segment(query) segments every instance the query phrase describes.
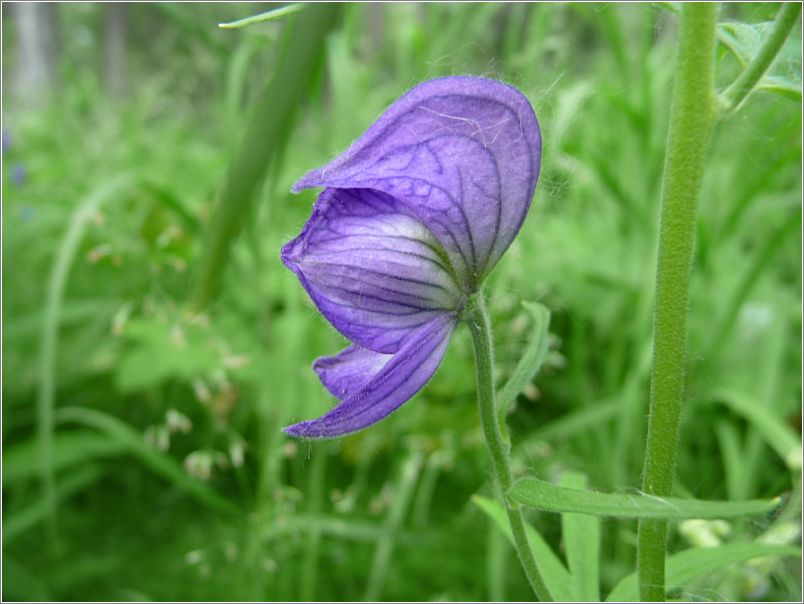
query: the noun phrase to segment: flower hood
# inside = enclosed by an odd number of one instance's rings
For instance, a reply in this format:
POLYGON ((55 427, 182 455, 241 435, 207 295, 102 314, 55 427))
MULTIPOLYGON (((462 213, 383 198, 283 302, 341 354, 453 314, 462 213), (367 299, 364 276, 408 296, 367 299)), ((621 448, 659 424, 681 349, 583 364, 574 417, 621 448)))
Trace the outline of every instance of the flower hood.
POLYGON ((360 430, 386 417, 420 390, 438 368, 467 297, 476 292, 519 231, 528 211, 539 174, 541 143, 539 127, 529 101, 517 90, 500 82, 476 77, 447 77, 424 82, 394 102, 350 148, 327 165, 309 172, 292 187, 294 192, 313 187, 324 187, 301 234, 282 248, 282 261, 295 273, 320 311, 353 344, 336 356, 318 359, 313 366, 326 388, 342 402, 324 416, 285 428, 293 436, 316 438, 334 437, 360 430))

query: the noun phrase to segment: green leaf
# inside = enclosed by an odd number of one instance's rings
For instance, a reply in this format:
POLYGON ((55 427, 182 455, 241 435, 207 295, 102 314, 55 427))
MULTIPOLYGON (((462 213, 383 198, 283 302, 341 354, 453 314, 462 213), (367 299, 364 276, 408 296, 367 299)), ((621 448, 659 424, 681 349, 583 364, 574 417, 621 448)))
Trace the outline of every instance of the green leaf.
POLYGON ((720 389, 714 394, 715 401, 720 402, 745 419, 757 430, 767 443, 785 462, 791 470, 800 471, 802 467, 801 463, 802 443, 797 434, 777 417, 773 413, 770 408, 739 393, 725 389, 720 389))
MULTIPOLYGON (((802 90, 800 58, 798 54, 802 39, 791 36, 781 50, 779 55, 767 74, 759 81, 756 88, 800 101, 802 97, 802 90)), ((774 20, 753 24, 738 22, 726 22, 718 24, 717 33, 718 40, 734 55, 744 69, 758 53, 763 44, 774 28, 774 20)))
MULTIPOLYGON (((346 517, 316 514, 301 514, 297 513, 291 516, 273 519, 261 528, 260 536, 267 542, 278 540, 297 533, 307 533, 316 532, 339 540, 372 543, 380 541, 387 532, 382 525, 346 517)), ((400 542, 412 545, 418 543, 411 534, 401 530, 395 536, 400 542)))
POLYGON ((246 226, 258 191, 284 153, 298 114, 305 103, 317 97, 316 89, 324 59, 327 35, 338 27, 343 8, 339 3, 312 3, 294 20, 293 27, 285 27, 279 43, 279 53, 267 83, 253 105, 244 128, 245 134, 229 165, 209 221, 209 231, 191 307, 193 311, 200 312, 218 295, 232 247, 246 226))
POLYGON ((574 512, 602 516, 633 518, 675 519, 684 518, 726 518, 765 514, 776 508, 780 502, 779 498, 768 500, 752 500, 739 502, 721 501, 705 501, 690 499, 666 498, 644 495, 631 495, 600 493, 578 489, 558 486, 533 478, 527 478, 517 481, 508 493, 509 498, 515 502, 542 510, 554 512, 574 512))
POLYGON ((758 89, 784 96, 799 102, 802 100, 802 83, 789 78, 776 75, 777 76, 764 76, 757 86, 758 89))
MULTIPOLYGON (((568 565, 578 591, 576 599, 580 601, 596 602, 600 600, 599 587, 600 522, 599 518, 591 515, 572 513, 561 514, 562 529, 568 565)), ((562 476, 561 483, 565 487, 579 489, 586 487, 587 479, 583 473, 567 472, 562 476)))
MULTIPOLYGON (((797 547, 774 544, 752 543, 734 543, 708 548, 692 548, 667 557, 667 589, 675 589, 683 587, 695 579, 715 571, 722 571, 725 565, 765 556, 782 556, 801 557, 801 552, 797 547)), ((638 601, 637 574, 632 573, 621 580, 605 600, 611 602, 638 601)))
POLYGON ((176 487, 199 500, 223 512, 238 513, 238 507, 219 495, 207 485, 189 476, 180 465, 172 458, 154 449, 147 444, 141 434, 120 420, 108 414, 92 409, 76 407, 65 407, 57 410, 55 419, 62 423, 75 423, 96 429, 120 442, 126 449, 154 471, 173 483, 176 487))
POLYGON ((294 14, 304 9, 304 3, 296 3, 288 5, 252 16, 231 22, 219 23, 218 27, 222 29, 236 29, 259 23, 262 23, 277 20, 283 17, 294 14))
POLYGON ((137 182, 132 174, 123 173, 102 183, 75 209, 55 255, 48 280, 40 336, 38 368, 37 425, 40 450, 40 468, 43 490, 43 498, 49 509, 51 532, 55 536, 56 515, 53 448, 55 395, 57 386, 56 361, 59 342, 60 317, 70 273, 86 229, 95 213, 107 202, 118 200, 137 182))
POLYGON ((773 29, 774 21, 751 24, 733 21, 720 23, 717 27, 717 38, 735 57, 745 67, 759 51, 765 38, 770 34, 773 29))
MULTIPOLYGON (((526 523, 526 529, 531 550, 548 589, 557 601, 571 601, 575 599, 576 588, 572 576, 558 557, 536 529, 526 523)), ((491 518, 506 536, 511 544, 513 544, 513 537, 505 510, 500 504, 488 498, 478 495, 472 495, 472 502, 491 518)))
POLYGON ((502 424, 511 406, 517 397, 533 379, 538 372, 545 359, 548 349, 548 341, 550 318, 550 311, 543 305, 536 303, 522 302, 522 305, 526 308, 533 318, 533 334, 526 348, 511 377, 505 385, 499 392, 497 401, 499 416, 502 424))
MULTIPOLYGON (((3 542, 6 543, 42 521, 49 513, 49 501, 40 498, 29 506, 9 516, 8 520, 4 522, 3 531, 3 542)), ((54 503, 58 504, 79 492, 97 480, 101 474, 100 470, 93 466, 86 466, 79 469, 75 472, 61 480, 56 484, 54 492, 54 503)))
MULTIPOLYGON (((97 459, 118 454, 126 449, 122 443, 103 434, 86 430, 77 430, 68 432, 56 433, 53 440, 53 471, 57 472, 74 465, 81 464, 97 459)), ((2 482, 4 486, 21 480, 37 478, 40 470, 39 444, 35 437, 4 449, 2 482)))

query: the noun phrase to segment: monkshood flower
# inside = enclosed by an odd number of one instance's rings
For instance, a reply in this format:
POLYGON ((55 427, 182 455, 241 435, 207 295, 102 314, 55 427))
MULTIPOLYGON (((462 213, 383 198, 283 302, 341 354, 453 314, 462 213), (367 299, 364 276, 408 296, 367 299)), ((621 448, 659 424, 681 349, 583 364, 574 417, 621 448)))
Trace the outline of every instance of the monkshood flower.
POLYGON ((534 111, 525 96, 507 84, 476 77, 448 77, 424 82, 393 103, 349 149, 328 164, 307 174, 293 186, 293 192, 315 187, 323 188, 300 235, 282 247, 282 261, 294 272, 320 311, 352 344, 336 356, 317 359, 313 366, 322 383, 341 402, 325 416, 284 428, 292 436, 312 438, 334 437, 358 431, 388 416, 421 389, 438 368, 468 298, 475 293, 516 236, 528 211, 539 173, 542 140, 534 111))

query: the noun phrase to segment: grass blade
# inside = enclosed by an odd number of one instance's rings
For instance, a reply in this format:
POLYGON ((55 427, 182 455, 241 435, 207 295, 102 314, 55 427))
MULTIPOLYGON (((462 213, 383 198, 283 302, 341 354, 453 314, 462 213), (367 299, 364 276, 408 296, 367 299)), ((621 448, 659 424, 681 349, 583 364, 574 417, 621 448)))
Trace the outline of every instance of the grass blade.
MULTIPOLYGON (((797 547, 774 544, 752 543, 736 543, 707 548, 692 548, 667 557, 667 588, 671 589, 683 587, 693 580, 712 572, 722 570, 725 565, 765 556, 782 556, 801 557, 801 552, 797 547)), ((611 602, 637 601, 638 597, 636 573, 632 573, 621 580, 605 600, 611 602)))
POLYGON ((300 11, 305 7, 303 3, 293 3, 285 6, 231 22, 218 23, 218 27, 222 29, 238 29, 254 24, 268 22, 280 19, 283 17, 294 14, 300 11))
POLYGON ((721 402, 735 413, 741 416, 748 421, 785 462, 791 470, 800 471, 802 466, 801 462, 802 444, 801 440, 795 432, 772 413, 770 409, 736 392, 728 390, 718 390, 715 395, 717 401, 721 402))
POLYGON ((109 181, 98 188, 76 208, 55 256, 47 288, 39 351, 37 417, 37 429, 40 451, 40 473, 43 489, 43 501, 48 513, 51 536, 55 539, 56 527, 56 503, 53 452, 55 389, 55 371, 60 315, 69 274, 87 225, 100 206, 120 193, 132 184, 133 180, 129 175, 122 175, 109 181))
MULTIPOLYGON (((574 601, 576 589, 574 579, 562 562, 536 529, 526 522, 526 528, 531 549, 534 557, 538 562, 544 580, 551 594, 555 597, 556 601, 574 601)), ((513 544, 513 538, 506 513, 500 504, 488 498, 478 495, 472 495, 472 501, 479 508, 494 522, 505 535, 511 544, 513 544)))
MULTIPOLYGON (((290 516, 266 520, 260 526, 260 536, 267 544, 294 534, 308 534, 312 532, 317 532, 324 536, 347 542, 375 543, 381 540, 385 533, 384 528, 378 524, 347 517, 328 515, 314 515, 301 513, 290 516)), ((401 532, 397 535, 399 542, 406 544, 416 544, 412 534, 401 532)))
MULTIPOLYGON (((43 499, 39 499, 31 505, 12 515, 4 522, 2 538, 4 544, 8 542, 45 519, 49 512, 49 502, 43 499)), ((80 469, 63 479, 55 489, 55 502, 58 504, 79 492, 97 480, 101 474, 98 468, 93 466, 87 466, 80 469)))
POLYGON ((403 524, 404 518, 408 510, 421 471, 422 461, 422 454, 414 450, 402 465, 393 502, 385 519, 382 537, 378 540, 375 549, 365 594, 364 601, 378 601, 389 569, 391 565, 391 559, 397 536, 403 524))
MULTIPOLYGON (((74 465, 83 464, 105 457, 121 453, 125 449, 121 443, 105 435, 86 430, 78 430, 53 435, 53 471, 57 472, 74 465)), ((39 445, 33 438, 5 448, 3 452, 3 465, 2 482, 3 486, 35 477, 39 470, 39 445)))
POLYGON ((210 232, 192 306, 197 311, 202 311, 217 293, 228 260, 230 247, 237 238, 251 210, 253 201, 267 173, 285 146, 299 109, 312 95, 312 89, 320 70, 319 63, 323 60, 327 33, 337 26, 341 8, 337 3, 329 4, 323 3, 310 6, 296 19, 286 25, 277 69, 257 101, 248 122, 244 139, 227 172, 222 190, 210 223, 210 232))
POLYGON ((654 496, 601 493, 578 489, 558 486, 533 478, 528 478, 517 481, 508 493, 509 498, 514 502, 550 512, 574 512, 599 516, 608 516, 626 518, 678 519, 683 518, 726 518, 765 514, 776 508, 780 502, 779 498, 768 500, 753 500, 736 502, 726 501, 705 501, 692 499, 664 498, 654 496))
POLYGON ((768 236, 761 251, 752 255, 754 260, 748 271, 744 275, 736 292, 730 299, 729 305, 723 314, 724 318, 720 322, 704 356, 707 360, 715 360, 719 358, 720 354, 735 326, 740 310, 767 267, 770 266, 777 254, 782 250, 787 238, 800 231, 802 217, 800 212, 795 212, 792 216, 776 229, 774 233, 768 236))
MULTIPOLYGON (((578 591, 576 598, 580 601, 596 602, 600 600, 599 589, 600 522, 600 518, 592 515, 572 513, 563 513, 561 517, 563 534, 568 565, 578 591)), ((569 472, 562 476, 561 484, 566 487, 576 489, 582 489, 586 487, 587 480, 585 474, 569 472)))
POLYGON ((219 495, 207 485, 187 475, 181 465, 170 457, 152 448, 146 443, 141 434, 117 418, 96 410, 77 407, 65 407, 57 410, 56 417, 60 423, 74 423, 99 430, 118 441, 155 472, 165 478, 179 488, 200 501, 222 512, 229 513, 239 513, 239 508, 219 495))

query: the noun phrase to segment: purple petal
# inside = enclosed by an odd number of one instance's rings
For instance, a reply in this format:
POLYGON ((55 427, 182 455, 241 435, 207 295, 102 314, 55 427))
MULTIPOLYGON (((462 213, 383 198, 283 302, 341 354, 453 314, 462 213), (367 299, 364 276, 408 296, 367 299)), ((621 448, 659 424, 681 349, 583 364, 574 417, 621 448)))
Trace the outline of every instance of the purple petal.
POLYGON ((328 438, 340 436, 361 430, 383 419, 407 401, 422 388, 435 372, 442 359, 456 321, 455 314, 443 314, 412 332, 403 342, 400 348, 373 378, 359 388, 350 392, 337 407, 318 419, 301 422, 284 429, 286 433, 296 437, 315 438, 328 438))
POLYGON ((366 384, 386 365, 393 355, 377 353, 356 345, 348 347, 335 356, 318 358, 314 363, 313 367, 325 387, 337 398, 342 399, 350 392, 354 392, 366 384))
POLYGON ((446 250, 465 285, 476 287, 508 247, 518 232, 528 211, 538 177, 541 154, 541 138, 538 124, 530 103, 518 90, 496 81, 473 77, 449 77, 428 81, 414 88, 394 103, 346 152, 324 167, 311 171, 295 184, 294 191, 312 187, 371 188, 392 195, 424 222, 446 250))
POLYGON ((399 211, 398 203, 386 194, 363 189, 326 189, 320 196, 302 233, 283 247, 282 259, 296 274, 319 309, 344 336, 363 347, 379 353, 395 353, 402 341, 412 330, 461 305, 462 295, 445 259, 439 256, 438 244, 425 226, 417 219, 399 211))

